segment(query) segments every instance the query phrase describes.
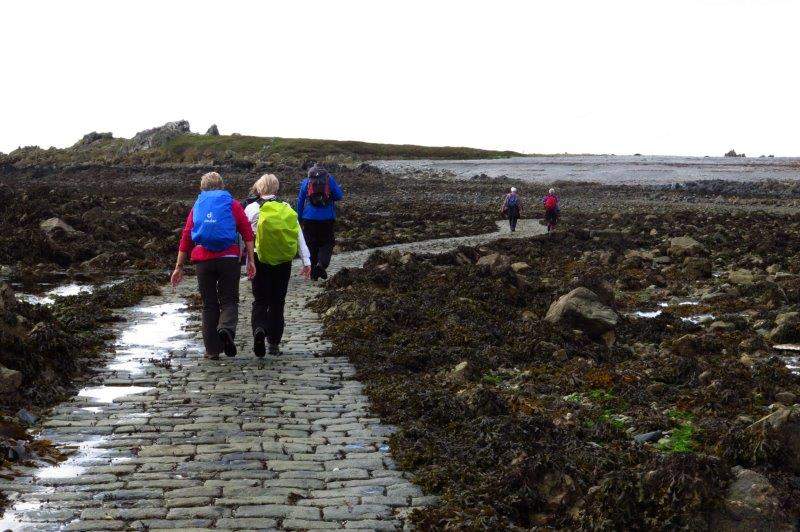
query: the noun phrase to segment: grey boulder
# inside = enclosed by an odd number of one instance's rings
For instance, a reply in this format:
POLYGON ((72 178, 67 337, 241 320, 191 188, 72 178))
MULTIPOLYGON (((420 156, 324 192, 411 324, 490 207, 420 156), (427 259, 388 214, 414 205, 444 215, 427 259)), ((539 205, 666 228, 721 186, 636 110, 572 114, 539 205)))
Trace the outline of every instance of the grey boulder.
POLYGON ((593 336, 600 336, 615 327, 619 320, 619 315, 612 309, 601 302, 597 294, 584 287, 579 287, 562 296, 551 305, 545 317, 545 321, 558 325, 562 325, 582 330, 593 336))

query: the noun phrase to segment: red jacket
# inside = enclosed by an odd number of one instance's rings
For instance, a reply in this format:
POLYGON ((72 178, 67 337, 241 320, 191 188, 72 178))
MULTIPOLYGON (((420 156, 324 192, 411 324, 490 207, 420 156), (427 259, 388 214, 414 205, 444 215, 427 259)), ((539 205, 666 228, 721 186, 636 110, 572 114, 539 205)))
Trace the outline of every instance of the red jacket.
MULTIPOLYGON (((233 244, 225 250, 215 252, 207 250, 200 245, 195 245, 191 238, 191 233, 193 226, 193 208, 189 213, 184 227, 182 231, 179 247, 179 251, 184 252, 190 252, 190 259, 194 262, 198 262, 225 257, 234 257, 238 258, 240 255, 239 245, 233 244)), ((247 218, 241 205, 238 201, 232 201, 232 213, 236 222, 237 230, 245 242, 250 242, 254 240, 254 234, 250 223, 247 218)))

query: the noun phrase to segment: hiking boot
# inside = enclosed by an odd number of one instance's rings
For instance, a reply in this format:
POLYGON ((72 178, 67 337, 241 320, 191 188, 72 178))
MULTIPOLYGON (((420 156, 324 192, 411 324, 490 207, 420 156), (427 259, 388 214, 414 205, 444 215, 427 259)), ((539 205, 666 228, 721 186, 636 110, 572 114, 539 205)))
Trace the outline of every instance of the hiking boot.
POLYGON ((205 359, 214 360, 219 360, 219 354, 214 354, 207 352, 204 353, 204 357, 205 359))
POLYGON ((278 343, 269 343, 269 355, 272 356, 276 356, 280 354, 280 348, 278 343))
POLYGON ((263 358, 266 353, 265 340, 265 332, 261 329, 257 329, 254 335, 254 352, 255 356, 259 358, 263 358))
POLYGON ((321 266, 317 266, 317 269, 318 277, 322 279, 326 279, 329 277, 325 268, 321 266))
POLYGON ((318 267, 314 264, 311 268, 310 278, 313 282, 319 279, 318 267))
POLYGON ((225 329, 220 329, 218 332, 219 337, 223 345, 223 350, 227 357, 235 357, 237 353, 237 350, 235 345, 233 339, 231 332, 225 329))

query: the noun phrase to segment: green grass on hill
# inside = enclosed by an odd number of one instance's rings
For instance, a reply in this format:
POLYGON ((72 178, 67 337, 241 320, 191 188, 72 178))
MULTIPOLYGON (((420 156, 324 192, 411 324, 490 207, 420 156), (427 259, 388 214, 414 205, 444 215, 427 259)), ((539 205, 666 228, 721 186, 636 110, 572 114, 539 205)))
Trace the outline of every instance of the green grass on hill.
POLYGON ((278 164, 297 164, 309 160, 348 163, 381 159, 456 159, 501 158, 523 155, 512 151, 485 150, 463 147, 431 147, 412 145, 397 145, 364 142, 234 135, 216 136, 193 134, 186 134, 168 140, 161 145, 147 150, 133 151, 129 139, 102 139, 87 145, 78 145, 65 149, 30 147, 20 148, 5 156, 0 153, 0 167, 10 164, 19 167, 44 166, 59 166, 73 164, 145 164, 211 164, 240 162, 278 164))
POLYGON ((168 142, 163 148, 177 155, 183 155, 193 150, 202 153, 224 154, 228 150, 245 157, 278 155, 292 159, 320 159, 325 157, 344 158, 355 160, 396 159, 446 159, 497 158, 517 156, 522 154, 511 151, 484 150, 464 147, 431 147, 412 145, 381 144, 356 141, 342 141, 318 139, 306 139, 271 137, 184 135, 168 142))

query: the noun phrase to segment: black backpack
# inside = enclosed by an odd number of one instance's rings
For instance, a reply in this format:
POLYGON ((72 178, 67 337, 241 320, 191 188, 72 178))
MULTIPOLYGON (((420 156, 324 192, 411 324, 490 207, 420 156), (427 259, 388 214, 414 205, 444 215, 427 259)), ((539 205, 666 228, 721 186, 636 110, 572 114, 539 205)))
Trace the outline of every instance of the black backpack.
POLYGON ((314 207, 325 207, 331 204, 331 192, 328 172, 323 168, 315 165, 309 172, 307 194, 309 201, 314 207))

